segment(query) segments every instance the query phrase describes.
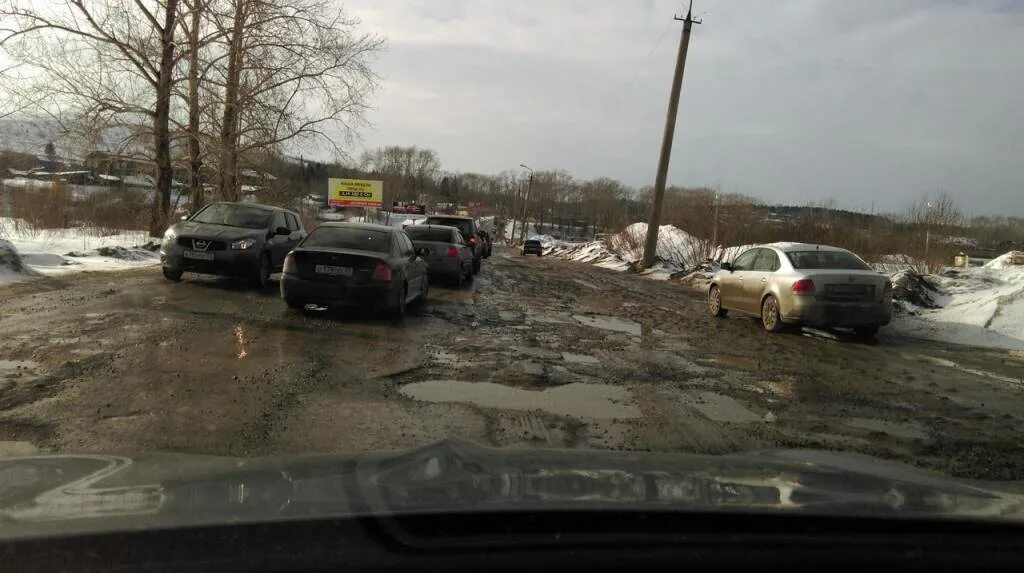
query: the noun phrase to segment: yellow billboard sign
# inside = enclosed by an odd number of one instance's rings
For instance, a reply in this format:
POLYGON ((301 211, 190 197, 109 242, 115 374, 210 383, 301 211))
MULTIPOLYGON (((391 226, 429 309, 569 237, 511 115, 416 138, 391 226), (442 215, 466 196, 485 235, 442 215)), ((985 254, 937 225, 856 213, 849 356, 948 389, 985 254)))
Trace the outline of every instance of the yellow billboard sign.
POLYGON ((329 178, 328 205, 335 206, 375 207, 379 209, 382 205, 383 191, 383 181, 351 179, 329 178))

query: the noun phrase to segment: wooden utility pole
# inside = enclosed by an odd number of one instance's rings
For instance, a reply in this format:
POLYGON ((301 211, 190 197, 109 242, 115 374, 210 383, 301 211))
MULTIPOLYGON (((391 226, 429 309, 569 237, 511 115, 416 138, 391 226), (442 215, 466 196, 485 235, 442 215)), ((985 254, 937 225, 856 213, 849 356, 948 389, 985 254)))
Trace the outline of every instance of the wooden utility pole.
POLYGON ((692 0, 685 18, 674 17, 674 19, 683 21, 684 25, 679 46, 662 143, 657 170, 654 193, 648 219, 648 226, 642 264, 643 268, 649 268, 654 262, 656 255, 662 206, 674 134, 681 88, 692 24, 701 23, 692 19, 692 0))

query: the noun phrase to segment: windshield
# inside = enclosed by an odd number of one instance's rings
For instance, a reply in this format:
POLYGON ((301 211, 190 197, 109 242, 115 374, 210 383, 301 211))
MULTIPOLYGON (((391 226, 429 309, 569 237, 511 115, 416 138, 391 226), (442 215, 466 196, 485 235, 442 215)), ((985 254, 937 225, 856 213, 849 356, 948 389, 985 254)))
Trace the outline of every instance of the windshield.
POLYGON ((387 252, 391 249, 390 234, 385 232, 359 228, 349 228, 324 226, 316 228, 300 245, 305 248, 312 248, 321 247, 379 252, 387 252))
POLYGON ((430 228, 418 226, 410 226, 404 230, 413 241, 423 241, 449 243, 453 243, 452 231, 448 228, 430 228))
POLYGON ((926 508, 972 519, 1024 519, 1024 498, 996 497, 967 510, 958 489, 910 490, 892 476, 907 471, 1010 493, 1024 487, 1024 0, 938 1, 693 0, 680 1, 346 0, 0 0, 0 544, 25 521, 70 514, 84 527, 115 514, 205 516, 214 496, 229 519, 249 519, 248 504, 271 504, 288 519, 363 507, 355 500, 443 503, 477 512, 495 499, 557 505, 661 504, 670 511, 745 511, 754 506, 844 514, 877 511, 889 519, 926 508), (323 483, 315 491, 276 461, 308 456, 347 473, 354 458, 394 471, 383 476, 350 471, 372 494, 323 483), (82 481, 30 497, 4 488, 51 465, 6 471, 10 458, 86 457, 62 475, 82 481), (165 492, 179 471, 223 475, 234 482, 178 498, 165 492), (676 459, 672 475, 620 466, 662 455, 676 459), (854 469, 899 464, 887 480, 840 480, 854 469), (850 489, 844 503, 818 504, 825 486, 850 489), (154 480, 141 491, 121 491, 125 475, 154 480), (476 447, 489 452, 486 466, 459 456, 476 447), (835 479, 805 472, 824 463, 835 479), (763 473, 728 464, 740 456, 763 473), (277 473, 246 475, 256 465, 277 473))
POLYGON ((454 227, 460 230, 460 231, 467 240, 472 234, 472 222, 464 219, 452 219, 429 217, 425 223, 429 225, 438 225, 454 227))
POLYGON ((795 269, 826 269, 849 270, 872 270, 869 266, 852 254, 840 251, 801 251, 797 252, 787 252, 786 254, 795 269))
POLYGON ((208 206, 189 219, 193 222, 206 223, 253 229, 262 229, 267 227, 273 213, 265 209, 238 205, 222 204, 214 204, 208 206))

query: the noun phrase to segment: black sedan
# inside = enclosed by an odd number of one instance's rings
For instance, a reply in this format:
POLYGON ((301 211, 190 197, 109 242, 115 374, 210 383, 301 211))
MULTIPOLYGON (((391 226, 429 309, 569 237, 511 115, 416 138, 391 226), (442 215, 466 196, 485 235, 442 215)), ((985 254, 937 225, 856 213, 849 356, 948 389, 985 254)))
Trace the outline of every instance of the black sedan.
POLYGON ((282 298, 290 308, 301 309, 308 304, 331 306, 352 306, 388 309, 400 316, 405 314, 407 304, 414 301, 425 302, 428 296, 427 264, 404 231, 398 228, 380 225, 356 223, 324 223, 319 226, 286 257, 280 286, 282 298))
POLYGON ((163 274, 168 280, 179 281, 184 272, 236 276, 250 279, 256 287, 264 287, 271 273, 281 269, 286 255, 306 236, 298 215, 283 208, 246 203, 220 203, 208 205, 193 215, 167 229, 160 250, 163 274))

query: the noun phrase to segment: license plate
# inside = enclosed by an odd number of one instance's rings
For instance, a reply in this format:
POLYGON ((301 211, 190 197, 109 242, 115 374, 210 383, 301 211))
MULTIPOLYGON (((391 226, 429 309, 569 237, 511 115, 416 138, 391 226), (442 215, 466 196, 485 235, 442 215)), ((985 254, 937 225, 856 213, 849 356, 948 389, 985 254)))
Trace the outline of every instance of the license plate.
POLYGON ((184 258, 208 261, 214 261, 214 254, 212 253, 188 250, 185 250, 183 253, 184 258))
POLYGON ((319 274, 323 274, 335 276, 350 276, 354 273, 352 267, 348 267, 327 265, 315 265, 315 272, 319 274))
POLYGON ((838 285, 828 285, 826 289, 829 292, 836 294, 863 294, 867 293, 869 285, 857 284, 840 284, 838 285))

